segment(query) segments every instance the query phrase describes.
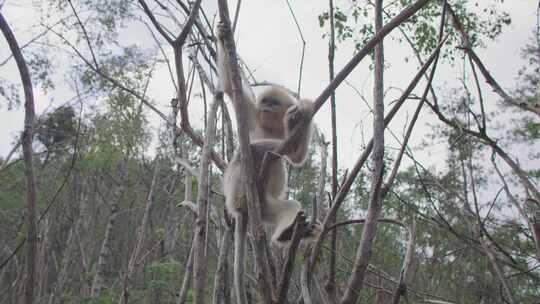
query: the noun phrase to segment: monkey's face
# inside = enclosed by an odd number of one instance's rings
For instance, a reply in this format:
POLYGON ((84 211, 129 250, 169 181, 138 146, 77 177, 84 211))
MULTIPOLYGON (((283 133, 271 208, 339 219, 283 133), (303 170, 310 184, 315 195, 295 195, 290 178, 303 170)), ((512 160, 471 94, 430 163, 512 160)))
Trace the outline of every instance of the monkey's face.
POLYGON ((284 132, 283 119, 285 113, 288 105, 283 104, 279 99, 268 97, 262 100, 259 105, 258 110, 258 116, 259 122, 262 128, 267 131, 278 135, 284 132))

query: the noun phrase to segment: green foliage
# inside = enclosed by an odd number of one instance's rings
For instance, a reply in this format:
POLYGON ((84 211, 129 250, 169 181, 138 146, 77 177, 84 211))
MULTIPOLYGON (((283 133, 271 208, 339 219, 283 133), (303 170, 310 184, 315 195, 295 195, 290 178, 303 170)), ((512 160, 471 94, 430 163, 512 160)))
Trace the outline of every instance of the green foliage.
POLYGON ((71 106, 61 106, 44 118, 44 121, 40 128, 35 131, 37 138, 47 149, 50 149, 61 144, 69 144, 69 141, 76 136, 77 128, 77 123, 74 110, 71 106))
POLYGON ((48 52, 46 48, 42 48, 42 49, 32 52, 27 60, 27 64, 30 68, 34 86, 39 84, 44 93, 55 89, 55 84, 52 78, 54 71, 54 69, 51 58, 47 56, 48 52))
POLYGON ((157 275, 160 277, 174 275, 179 272, 182 267, 183 266, 179 263, 174 261, 170 262, 154 262, 147 266, 147 270, 151 273, 149 274, 157 275))
MULTIPOLYGON (((82 72, 81 81, 86 87, 103 96, 106 106, 102 113, 98 112, 92 117, 93 125, 90 135, 88 158, 106 167, 117 162, 121 158, 129 157, 139 150, 143 150, 147 147, 150 140, 150 133, 147 127, 147 121, 141 103, 131 94, 113 86, 90 70, 86 69, 82 72)), ((144 61, 146 57, 142 55, 137 48, 126 48, 122 54, 111 56, 107 64, 106 73, 119 79, 134 89, 142 88, 148 72, 149 64, 144 61)))
MULTIPOLYGON (((147 52, 136 46, 131 46, 123 47, 114 51, 110 51, 104 55, 105 59, 100 62, 100 68, 102 72, 127 87, 135 90, 144 88, 146 79, 150 76, 151 69, 153 66, 151 59, 152 53, 147 52)), ((85 65, 81 65, 78 69, 80 74, 80 79, 82 83, 87 89, 91 89, 96 93, 121 90, 107 80, 85 65)))
MULTIPOLYGON (((20 85, 9 82, 1 77, 0 78, 0 97, 6 100, 7 104, 7 109, 10 110, 15 109, 19 107, 21 103, 20 94, 20 85)), ((0 101, 0 109, 4 103, 0 101)))
POLYGON ((83 303, 94 304, 112 304, 117 303, 117 300, 113 294, 103 293, 96 299, 84 301, 83 302, 83 303))
MULTIPOLYGON (((21 162, 19 162, 10 166, 1 172, 0 177, 0 205, 2 208, 2 210, 13 212, 21 208, 22 206, 21 202, 25 201, 24 200, 24 164, 21 162)), ((5 217, 11 221, 15 219, 9 217, 5 217)), ((2 215, 0 212, 0 218, 2 215)))
MULTIPOLYGON (((486 45, 486 40, 492 40, 500 35, 505 26, 510 25, 511 21, 509 14, 499 9, 498 5, 502 0, 492 0, 483 2, 477 1, 471 4, 471 1, 460 0, 451 2, 452 7, 456 12, 466 31, 470 36, 470 41, 473 47, 486 45)), ((369 1, 353 1, 348 8, 335 7, 334 16, 337 41, 341 42, 349 40, 353 41, 357 49, 361 49, 374 34, 373 25, 373 4, 369 1)), ((401 34, 390 35, 390 38, 400 42, 404 41, 404 33, 418 52, 423 55, 430 55, 438 44, 438 36, 441 8, 438 1, 431 1, 421 10, 401 26, 401 34)), ((383 17, 388 21, 414 1, 408 0, 401 0, 385 4, 383 17)), ((459 44, 461 39, 457 31, 447 28, 449 34, 448 43, 459 44)), ((442 58, 448 58, 453 61, 456 54, 456 48, 443 48, 442 58)), ((329 19, 329 13, 325 12, 318 16, 320 28, 324 28, 329 19)), ((323 35, 328 37, 328 32, 323 35)))
MULTIPOLYGON (((118 31, 126 25, 126 21, 133 20, 134 16, 134 9, 136 8, 130 0, 83 0, 82 1, 72 2, 79 15, 84 17, 85 26, 89 35, 97 46, 101 47, 108 43, 116 44, 118 37, 118 31), (84 12, 92 12, 89 16, 85 16, 84 12)), ((45 9, 54 12, 72 13, 71 7, 61 0, 51 0, 47 2, 45 9)), ((77 28, 81 40, 85 39, 82 32, 78 24, 76 25, 72 22, 66 22, 64 26, 77 28)))

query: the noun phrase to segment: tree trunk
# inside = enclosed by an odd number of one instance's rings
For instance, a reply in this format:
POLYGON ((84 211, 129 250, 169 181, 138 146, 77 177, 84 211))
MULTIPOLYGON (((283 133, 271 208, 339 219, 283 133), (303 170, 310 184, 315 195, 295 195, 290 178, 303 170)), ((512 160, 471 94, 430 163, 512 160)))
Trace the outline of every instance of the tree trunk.
POLYGON ((24 304, 32 304, 34 300, 35 270, 36 230, 35 214, 36 196, 36 190, 35 179, 33 171, 32 149, 33 133, 33 126, 35 114, 33 88, 29 71, 16 39, 9 25, 0 12, 0 28, 8 44, 16 62, 24 89, 25 103, 25 110, 24 129, 22 137, 22 142, 24 163, 25 167, 24 171, 25 175, 26 197, 27 207, 25 215, 26 228, 27 232, 26 243, 26 275, 24 299, 24 304))
MULTIPOLYGON (((330 97, 331 107, 332 142, 332 193, 332 197, 336 196, 338 189, 338 166, 337 143, 336 107, 335 92, 332 92, 330 97)), ((331 233, 331 246, 329 262, 329 276, 325 288, 329 295, 333 298, 335 298, 336 281, 336 263, 337 241, 337 229, 334 229, 331 233)), ((334 63, 335 41, 334 16, 334 7, 333 0, 329 0, 330 22, 330 34, 329 53, 328 57, 329 61, 329 71, 330 81, 334 80, 334 63)), ((333 221, 328 224, 333 224, 333 221)))
POLYGON ((111 211, 104 235, 96 266, 96 272, 93 279, 90 296, 91 299, 97 299, 100 295, 105 283, 105 278, 107 274, 107 267, 111 259, 111 246, 113 238, 113 231, 118 213, 119 205, 121 199, 124 191, 124 182, 126 175, 124 163, 118 164, 119 180, 120 183, 117 187, 114 192, 113 202, 111 204, 111 211))

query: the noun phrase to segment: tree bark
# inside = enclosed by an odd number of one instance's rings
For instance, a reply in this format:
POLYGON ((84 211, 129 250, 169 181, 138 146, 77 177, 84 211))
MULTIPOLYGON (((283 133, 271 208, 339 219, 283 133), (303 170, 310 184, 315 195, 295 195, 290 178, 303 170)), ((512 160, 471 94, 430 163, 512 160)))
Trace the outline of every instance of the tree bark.
POLYGON ((220 93, 216 95, 209 114, 208 123, 206 130, 206 138, 202 153, 198 186, 198 197, 197 201, 198 211, 195 230, 194 251, 194 281, 193 285, 194 297, 194 304, 205 304, 205 289, 207 266, 207 258, 206 254, 207 242, 207 219, 209 199, 209 170, 211 163, 210 151, 214 141, 216 117, 217 109, 220 104, 220 100, 224 96, 220 93))

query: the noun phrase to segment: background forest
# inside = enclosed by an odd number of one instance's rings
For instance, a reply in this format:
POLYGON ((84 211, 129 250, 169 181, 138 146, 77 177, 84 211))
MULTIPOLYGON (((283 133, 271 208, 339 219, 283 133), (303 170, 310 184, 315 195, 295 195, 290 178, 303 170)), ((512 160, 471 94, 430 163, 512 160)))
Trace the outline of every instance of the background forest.
POLYGON ((300 168, 289 168, 287 196, 302 202, 308 216, 319 219, 324 233, 314 243, 283 250, 266 246, 262 256, 272 271, 266 274, 260 262, 259 234, 249 234, 245 275, 247 303, 540 303, 540 9, 540 1, 401 0, 397 1, 345 0, 314 3, 310 1, 231 1, 227 11, 226 1, 142 0, 89 0, 0 1, 0 124, 0 219, 0 303, 241 303, 233 289, 233 221, 225 212, 220 178, 238 142, 236 113, 231 100, 221 98, 216 69, 215 25, 229 12, 241 69, 256 93, 264 85, 279 83, 298 95, 312 98, 321 110, 314 114, 315 129, 307 162, 300 168), (527 25, 528 42, 521 45, 504 44, 499 40, 518 18, 527 25), (496 62, 483 59, 493 49, 520 49, 520 56, 509 51, 496 62), (495 73, 497 66, 513 66, 512 70, 495 73))

